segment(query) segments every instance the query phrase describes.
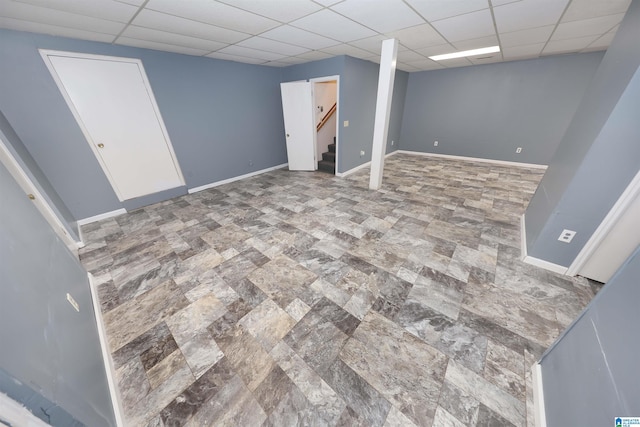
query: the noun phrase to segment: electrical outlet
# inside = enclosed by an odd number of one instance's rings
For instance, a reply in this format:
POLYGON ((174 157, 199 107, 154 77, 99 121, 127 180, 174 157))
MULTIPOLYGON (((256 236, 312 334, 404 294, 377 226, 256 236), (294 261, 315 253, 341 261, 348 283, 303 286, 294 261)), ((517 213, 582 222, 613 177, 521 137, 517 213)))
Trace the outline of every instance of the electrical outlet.
POLYGON ((252 160, 249 160, 249 166, 253 166, 254 164, 252 160))
POLYGON ((365 155, 365 151, 363 150, 360 151, 360 156, 364 156, 365 155))
POLYGON ((522 152, 522 147, 517 147, 516 152, 518 154, 522 152))
POLYGON ((346 120, 344 122, 344 127, 349 127, 349 122, 350 121, 346 120))
POLYGON ((392 140, 391 143, 392 147, 394 144, 394 140, 392 140))
POLYGON ((559 241, 567 243, 570 243, 574 237, 576 233, 576 231, 568 230, 569 229, 564 229, 560 235, 558 239, 559 241))
POLYGON ((435 142, 434 140, 434 146, 438 146, 439 144, 440 143, 436 140, 435 142))

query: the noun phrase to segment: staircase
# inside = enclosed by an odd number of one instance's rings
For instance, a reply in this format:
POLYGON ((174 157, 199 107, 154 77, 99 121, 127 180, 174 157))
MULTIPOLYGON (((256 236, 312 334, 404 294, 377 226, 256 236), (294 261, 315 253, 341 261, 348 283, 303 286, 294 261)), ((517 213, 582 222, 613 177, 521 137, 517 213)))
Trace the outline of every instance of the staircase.
POLYGON ((335 169, 336 147, 336 139, 334 136, 334 142, 328 145, 329 151, 322 154, 322 160, 318 162, 318 170, 330 173, 335 175, 335 169))

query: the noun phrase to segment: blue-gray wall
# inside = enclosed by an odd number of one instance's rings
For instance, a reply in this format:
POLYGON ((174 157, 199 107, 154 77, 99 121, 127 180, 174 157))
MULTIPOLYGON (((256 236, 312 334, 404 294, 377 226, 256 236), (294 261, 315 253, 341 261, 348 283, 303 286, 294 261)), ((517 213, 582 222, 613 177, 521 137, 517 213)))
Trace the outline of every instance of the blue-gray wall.
POLYGON ((602 58, 602 52, 596 53, 549 57, 545 58, 412 73, 409 77, 401 135, 401 149, 406 150, 539 164, 549 163, 582 98, 584 93, 602 58), (516 147, 523 147, 522 154, 516 154, 516 147), (433 147, 437 139, 439 146, 433 147))
POLYGON ((79 241, 79 235, 77 222, 67 207, 57 193, 49 181, 4 116, 0 110, 0 138, 17 162, 46 200, 48 204, 56 214, 60 218, 68 233, 74 240, 79 241))
POLYGON ((74 217, 80 219, 118 209, 123 206, 118 200, 38 52, 39 48, 138 58, 142 60, 189 189, 287 162, 279 86, 282 70, 278 68, 259 66, 184 55, 0 29, 0 109, 74 217))
MULTIPOLYGON (((342 56, 288 67, 283 70, 283 82, 335 75, 340 75, 338 114, 339 122, 338 127, 338 172, 345 172, 371 160, 378 79, 379 65, 371 62, 347 56, 342 56), (344 127, 343 122, 349 120, 349 127, 344 127), (360 151, 365 151, 365 155, 360 157, 360 151)), ((391 151, 390 146, 392 139, 398 142, 400 135, 400 126, 408 77, 408 73, 401 71, 397 71, 388 136, 388 151, 391 151)), ((396 144, 392 150, 398 149, 396 144)))
POLYGON ((631 4, 619 29, 604 57, 536 192, 525 213, 526 225, 527 249, 531 256, 564 266, 570 265, 640 168, 640 122, 638 114, 640 110, 640 25, 640 0, 631 4), (564 228, 576 231, 576 236, 569 245, 556 240, 564 228))
POLYGON ((640 247, 600 291, 581 315, 541 359, 541 365, 547 426, 614 426, 614 417, 637 416, 640 412, 640 384, 638 380, 638 354, 640 350, 638 327, 640 323, 640 312, 637 307, 640 296, 640 247))
POLYGON ((392 105, 390 114, 388 136, 386 152, 389 153, 399 149, 402 123, 403 116, 409 77, 409 73, 400 70, 396 70, 392 100, 392 105), (394 141, 394 145, 392 145, 392 141, 394 141))
POLYGON ((48 400, 63 409, 51 408, 52 420, 68 420, 66 414, 89 426, 114 426, 115 422, 98 335, 92 301, 86 272, 24 193, 5 167, 0 163, 0 192, 2 199, 0 213, 0 366, 2 370, 0 391, 25 405, 41 417, 40 408, 32 406, 48 400), (68 292, 79 303, 79 313, 65 299, 68 292), (21 387, 9 380, 19 380, 25 387, 21 387))

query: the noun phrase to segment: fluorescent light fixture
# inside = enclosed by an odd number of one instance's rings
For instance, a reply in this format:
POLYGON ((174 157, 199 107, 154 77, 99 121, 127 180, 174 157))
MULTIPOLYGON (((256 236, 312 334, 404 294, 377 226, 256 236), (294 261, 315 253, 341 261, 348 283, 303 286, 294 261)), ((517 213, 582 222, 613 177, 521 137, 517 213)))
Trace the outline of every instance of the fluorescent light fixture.
POLYGON ((492 46, 490 47, 476 49, 445 54, 433 56, 430 56, 429 59, 436 61, 465 57, 474 56, 491 53, 500 52, 500 46, 492 46))

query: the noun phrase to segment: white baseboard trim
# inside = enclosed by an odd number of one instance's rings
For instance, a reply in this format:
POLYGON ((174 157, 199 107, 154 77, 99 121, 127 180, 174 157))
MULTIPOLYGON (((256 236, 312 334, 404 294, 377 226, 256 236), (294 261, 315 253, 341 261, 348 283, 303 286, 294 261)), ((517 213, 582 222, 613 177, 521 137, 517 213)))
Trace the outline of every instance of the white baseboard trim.
POLYGON ((123 208, 116 210, 112 211, 86 218, 77 221, 79 227, 83 225, 102 220, 121 215, 128 212, 123 208))
POLYGON ((527 168, 543 169, 547 169, 548 165, 525 163, 481 158, 461 156, 443 154, 424 152, 413 151, 405 150, 397 150, 397 152, 404 154, 417 155, 431 157, 445 158, 445 159, 469 161, 489 163, 506 166, 522 167, 527 168))
POLYGON ((345 177, 350 175, 360 170, 370 166, 371 165, 371 161, 365 162, 367 163, 362 164, 342 173, 338 172, 335 173, 335 176, 340 177, 345 177))
POLYGON ((534 257, 528 256, 527 251, 526 236, 525 217, 525 213, 521 217, 521 260, 526 263, 538 267, 560 274, 565 275, 567 274, 568 268, 551 262, 540 259, 534 257))
POLYGON ((542 380, 541 367, 540 363, 536 363, 531 367, 532 373, 534 408, 535 427, 547 427, 544 400, 544 396, 542 380))
POLYGON ((526 255, 528 256, 524 256, 523 262, 554 272, 563 275, 567 274, 568 267, 563 266, 556 264, 540 259, 526 255))
MULTIPOLYGON (((361 165, 355 167, 347 171, 341 173, 336 171, 335 176, 340 177, 345 177, 371 165, 371 161, 369 161, 361 165)), ((385 159, 399 153, 400 151, 401 150, 396 150, 389 153, 385 154, 385 159)))
POLYGON ((115 371, 106 336, 106 330, 101 310, 98 292, 92 276, 89 272, 88 277, 97 327, 104 365, 115 417, 117 427, 125 427, 123 412, 119 390, 117 386, 115 371))
POLYGON ((211 188, 230 183, 247 178, 275 170, 283 168, 288 166, 288 163, 284 163, 279 165, 256 171, 246 174, 223 180, 215 182, 201 186, 188 189, 188 193, 190 194, 205 190, 211 188))

